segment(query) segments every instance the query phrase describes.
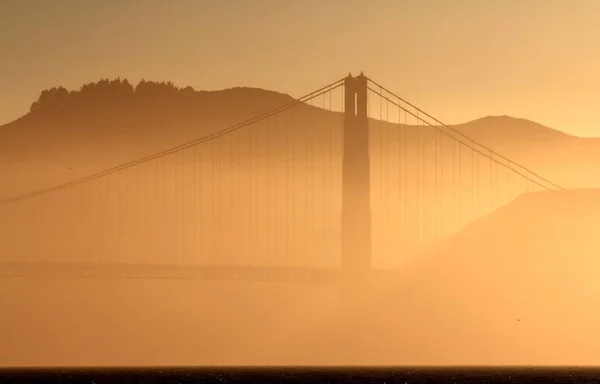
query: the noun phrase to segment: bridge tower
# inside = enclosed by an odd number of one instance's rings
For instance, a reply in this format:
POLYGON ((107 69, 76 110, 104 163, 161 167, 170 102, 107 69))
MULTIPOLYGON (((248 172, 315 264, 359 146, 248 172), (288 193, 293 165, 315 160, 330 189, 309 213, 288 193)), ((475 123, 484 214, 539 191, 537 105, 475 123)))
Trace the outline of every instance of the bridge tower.
POLYGON ((370 172, 369 139, 367 109, 367 78, 362 74, 356 77, 348 76, 345 80, 345 114, 343 136, 342 193, 342 217, 341 236, 342 270, 346 284, 356 294, 355 289, 359 289, 371 268, 371 221, 370 198, 370 172))

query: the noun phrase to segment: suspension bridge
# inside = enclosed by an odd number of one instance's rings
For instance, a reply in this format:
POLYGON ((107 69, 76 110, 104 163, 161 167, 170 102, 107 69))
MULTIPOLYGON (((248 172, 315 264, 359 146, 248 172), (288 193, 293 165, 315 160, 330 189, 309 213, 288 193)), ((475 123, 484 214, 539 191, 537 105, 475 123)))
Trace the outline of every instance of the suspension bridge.
POLYGON ((353 278, 366 274, 393 274, 402 262, 451 235, 470 222, 506 204, 524 192, 543 189, 561 191, 557 185, 448 126, 363 74, 338 80, 288 104, 235 125, 227 127, 185 145, 78 180, 0 201, 0 277, 39 277, 130 278, 292 281, 323 283, 337 282, 343 275, 353 278))

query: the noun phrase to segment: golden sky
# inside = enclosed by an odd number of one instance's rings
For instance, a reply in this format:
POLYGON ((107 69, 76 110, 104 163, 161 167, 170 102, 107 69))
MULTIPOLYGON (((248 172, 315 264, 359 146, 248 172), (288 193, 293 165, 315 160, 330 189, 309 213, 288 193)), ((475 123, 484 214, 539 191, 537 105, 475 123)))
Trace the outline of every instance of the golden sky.
POLYGON ((209 90, 240 86, 267 88, 299 96, 353 72, 361 71, 447 123, 459 123, 489 115, 508 115, 525 118, 580 136, 600 136, 600 26, 600 0, 193 0, 108 0, 96 1, 66 0, 0 0, 0 125, 23 115, 42 89, 60 85, 71 88, 105 77, 125 77, 136 83, 139 79, 169 80, 179 85, 209 90))

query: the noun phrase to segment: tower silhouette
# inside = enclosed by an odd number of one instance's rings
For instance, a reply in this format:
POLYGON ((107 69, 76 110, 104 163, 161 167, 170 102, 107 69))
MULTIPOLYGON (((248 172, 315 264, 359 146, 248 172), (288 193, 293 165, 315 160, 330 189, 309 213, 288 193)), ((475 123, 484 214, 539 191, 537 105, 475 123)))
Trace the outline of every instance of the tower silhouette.
POLYGON ((358 282, 364 280, 371 267, 371 227, 369 139, 367 109, 367 78, 362 74, 356 77, 348 76, 345 81, 345 108, 342 173, 342 221, 341 236, 342 267, 345 280, 352 286, 356 286, 358 282))

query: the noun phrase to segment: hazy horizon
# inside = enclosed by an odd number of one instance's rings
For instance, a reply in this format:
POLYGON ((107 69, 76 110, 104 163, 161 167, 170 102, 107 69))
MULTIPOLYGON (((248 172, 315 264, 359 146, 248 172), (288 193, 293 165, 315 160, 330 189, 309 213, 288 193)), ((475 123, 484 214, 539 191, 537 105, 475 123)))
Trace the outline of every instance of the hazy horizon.
POLYGON ((167 81, 201 90, 214 90, 245 86, 279 91, 297 97, 329 81, 361 70, 449 124, 458 124, 487 116, 506 115, 528 119, 575 136, 600 137, 600 121, 594 100, 600 98, 600 89, 589 85, 597 83, 600 55, 593 53, 600 40, 594 21, 600 13, 599 3, 590 0, 556 1, 424 1, 420 0, 328 1, 182 1, 83 2, 64 0, 47 3, 31 0, 1 2, 0 7, 0 44, 2 56, 10 59, 0 61, 0 90, 12 93, 0 106, 0 126, 22 116, 43 89, 60 86, 70 89, 101 78, 127 78, 136 83, 142 78, 167 81), (280 33, 269 33, 276 28, 280 33))

